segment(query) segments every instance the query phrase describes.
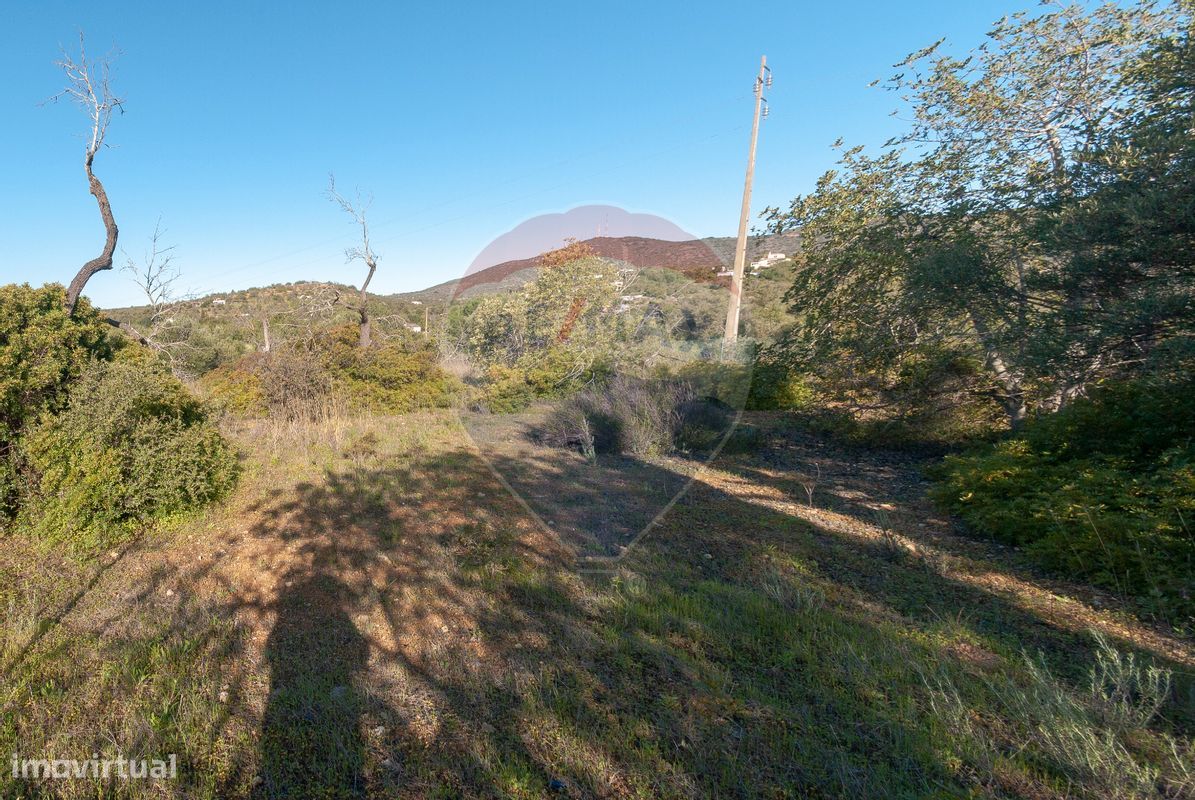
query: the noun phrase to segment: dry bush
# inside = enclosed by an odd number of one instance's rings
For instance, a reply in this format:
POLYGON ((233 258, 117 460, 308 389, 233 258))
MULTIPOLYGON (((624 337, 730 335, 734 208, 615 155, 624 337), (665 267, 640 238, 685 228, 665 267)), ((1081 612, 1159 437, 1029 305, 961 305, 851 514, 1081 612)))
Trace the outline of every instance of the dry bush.
POLYGON ((589 387, 563 402, 542 426, 539 432, 541 441, 549 446, 577 449, 590 458, 599 453, 614 453, 638 456, 651 456, 681 450, 703 450, 713 447, 721 438, 730 422, 729 408, 707 398, 699 398, 690 382, 674 380, 643 380, 624 375, 616 375, 602 383, 589 387))

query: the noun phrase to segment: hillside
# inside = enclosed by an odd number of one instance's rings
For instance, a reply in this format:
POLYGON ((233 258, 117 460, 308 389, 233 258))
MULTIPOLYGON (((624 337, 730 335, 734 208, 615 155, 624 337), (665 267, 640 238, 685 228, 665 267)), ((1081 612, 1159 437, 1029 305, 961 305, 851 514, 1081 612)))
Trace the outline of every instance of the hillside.
MULTIPOLYGON (((346 298, 357 290, 352 286, 331 282, 300 281, 226 292, 180 301, 169 311, 168 322, 191 341, 186 356, 190 372, 201 373, 262 348, 264 341, 263 321, 268 325, 273 343, 305 335, 313 329, 354 322, 354 316, 337 297, 346 298)), ((704 326, 716 326, 724 312, 726 278, 716 274, 732 261, 735 241, 731 236, 677 242, 641 237, 597 237, 583 242, 603 258, 643 270, 633 292, 647 302, 679 303, 696 311, 704 326)), ((452 303, 518 289, 535 278, 539 268, 538 257, 503 262, 457 279, 412 292, 370 295, 371 316, 384 332, 429 325, 433 329, 452 303)), ((781 261, 747 280, 744 320, 748 335, 767 336, 781 324, 784 313, 782 297, 791 282, 791 269, 781 261), (765 316, 769 322, 760 330, 754 329, 752 320, 765 316)), ((794 253, 800 240, 791 234, 749 238, 748 259, 753 260, 769 252, 794 253)), ((108 315, 142 330, 149 324, 150 311, 146 305, 108 309, 108 315)))
MULTIPOLYGON (((640 268, 657 267, 678 271, 696 281, 718 283, 718 272, 730 266, 733 260, 735 241, 734 237, 712 237, 698 240, 672 241, 633 236, 621 237, 595 237, 581 242, 599 256, 624 262, 640 268)), ((448 288, 457 296, 472 296, 484 287, 496 285, 502 288, 508 286, 511 278, 518 278, 520 283, 530 279, 538 261, 538 256, 504 262, 467 275, 458 281, 440 285, 448 288)), ((769 252, 779 252, 789 256, 799 249, 799 238, 794 233, 778 236, 756 236, 748 239, 747 259, 751 261, 769 252)))

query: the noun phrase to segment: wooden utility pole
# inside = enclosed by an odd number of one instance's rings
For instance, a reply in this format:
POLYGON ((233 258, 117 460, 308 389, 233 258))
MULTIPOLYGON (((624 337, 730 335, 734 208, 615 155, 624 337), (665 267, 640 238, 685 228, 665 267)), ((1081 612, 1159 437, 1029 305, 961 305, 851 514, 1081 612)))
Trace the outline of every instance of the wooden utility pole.
POLYGON ((770 71, 766 64, 766 56, 762 56, 759 72, 754 90, 755 97, 754 112, 749 152, 730 290, 730 294, 723 341, 723 356, 727 355, 727 345, 733 345, 737 342, 743 281, 746 253, 746 244, 755 161, 759 128, 761 117, 761 107, 766 109, 765 88, 771 84, 770 71))

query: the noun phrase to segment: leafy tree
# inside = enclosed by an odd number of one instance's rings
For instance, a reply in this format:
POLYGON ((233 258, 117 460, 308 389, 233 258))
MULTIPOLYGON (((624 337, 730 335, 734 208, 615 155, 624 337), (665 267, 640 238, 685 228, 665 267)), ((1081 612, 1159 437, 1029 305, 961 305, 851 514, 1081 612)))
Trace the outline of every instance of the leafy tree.
POLYGON ((1019 13, 998 22, 984 44, 962 59, 940 53, 942 41, 908 57, 888 85, 906 100, 913 116, 908 130, 874 158, 857 148, 845 150, 839 169, 825 174, 812 195, 796 198, 787 211, 769 210, 773 230, 801 229, 804 247, 796 257, 797 277, 787 297, 800 318, 785 346, 791 359, 838 377, 878 376, 881 385, 918 363, 938 365, 924 374, 974 371, 974 390, 996 396, 1014 428, 1034 409, 1058 409, 1102 377, 1134 369, 1151 349, 1187 336, 1190 330, 1190 282, 1189 247, 1165 241, 1191 217, 1165 213, 1161 226, 1149 216, 1188 184, 1189 158, 1181 121, 1192 88, 1181 65, 1189 60, 1190 3, 1176 6, 1055 6, 1037 17, 1019 13), (1108 217, 1119 221, 1120 231, 1109 238, 1108 217), (1151 185, 1140 188, 1144 169, 1151 185))
POLYGON ((524 372, 551 364, 561 385, 580 377, 610 356, 617 326, 611 311, 618 298, 612 280, 615 271, 609 263, 593 257, 584 258, 541 269, 536 279, 518 292, 488 296, 479 302, 469 322, 469 351, 485 365, 519 366, 524 372))

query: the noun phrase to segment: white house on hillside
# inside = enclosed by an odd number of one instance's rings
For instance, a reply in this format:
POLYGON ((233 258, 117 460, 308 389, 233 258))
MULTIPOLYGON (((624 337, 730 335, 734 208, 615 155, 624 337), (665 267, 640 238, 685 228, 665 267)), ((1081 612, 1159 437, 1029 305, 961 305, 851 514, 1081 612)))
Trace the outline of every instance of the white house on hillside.
POLYGON ((763 257, 751 262, 751 269, 758 269, 771 266, 776 263, 785 259, 786 257, 783 253, 769 252, 763 257))

